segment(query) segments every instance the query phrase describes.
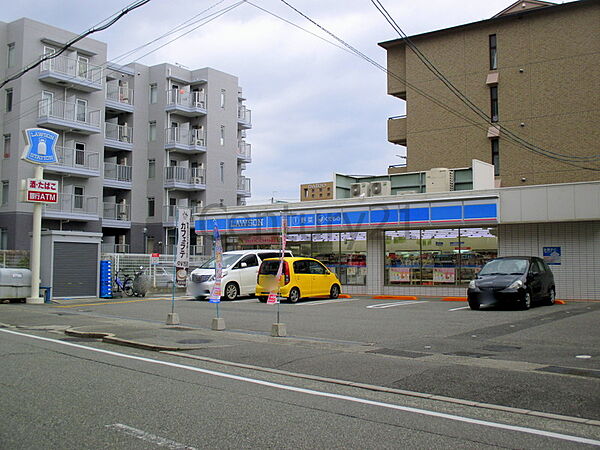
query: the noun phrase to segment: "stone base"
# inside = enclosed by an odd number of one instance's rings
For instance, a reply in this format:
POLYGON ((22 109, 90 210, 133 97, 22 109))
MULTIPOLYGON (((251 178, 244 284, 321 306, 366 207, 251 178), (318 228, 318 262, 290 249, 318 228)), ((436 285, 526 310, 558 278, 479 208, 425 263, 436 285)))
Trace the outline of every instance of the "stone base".
POLYGON ((216 331, 221 331, 225 329, 225 323, 224 318, 218 317, 220 318, 213 318, 211 328, 216 331))
POLYGON ((283 337, 287 336, 286 324, 284 323, 274 323, 272 324, 271 335, 273 337, 283 337))
POLYGON ((26 299, 26 303, 29 304, 44 304, 44 298, 40 297, 29 297, 27 298, 26 299))
POLYGON ((169 325, 176 325, 180 324, 180 322, 179 317, 177 313, 168 313, 166 324, 169 325))

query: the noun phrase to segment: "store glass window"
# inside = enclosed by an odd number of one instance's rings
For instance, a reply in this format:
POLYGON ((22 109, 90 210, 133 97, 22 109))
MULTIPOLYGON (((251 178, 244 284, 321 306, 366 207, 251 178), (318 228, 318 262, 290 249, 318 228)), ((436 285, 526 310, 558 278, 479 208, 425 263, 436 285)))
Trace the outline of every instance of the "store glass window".
POLYGON ((312 252, 310 256, 321 261, 324 264, 333 272, 339 276, 340 252, 340 233, 314 233, 311 238, 312 242, 312 252))
POLYGON ((420 243, 420 230, 405 230, 401 231, 387 231, 385 234, 385 246, 386 250, 385 261, 385 272, 384 277, 386 285, 399 285, 420 284, 421 276, 420 243))
POLYGON ((312 253, 312 249, 311 234, 288 234, 287 237, 287 248, 292 252, 294 256, 298 257, 302 256, 305 257, 310 257, 312 253))
POLYGON ((461 240, 461 268, 460 281, 464 284, 475 278, 476 275, 486 262, 496 257, 498 253, 498 239, 496 235, 496 228, 464 228, 460 230, 461 240))
POLYGON ((366 285, 367 271, 366 254, 367 256, 367 243, 366 232, 345 232, 340 234, 340 251, 339 266, 336 274, 343 285, 366 285))

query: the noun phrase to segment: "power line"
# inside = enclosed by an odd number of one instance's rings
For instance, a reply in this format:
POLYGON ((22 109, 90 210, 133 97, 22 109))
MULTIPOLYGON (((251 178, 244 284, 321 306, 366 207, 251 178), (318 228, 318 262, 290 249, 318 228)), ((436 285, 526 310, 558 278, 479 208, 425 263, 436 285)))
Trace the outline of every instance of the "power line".
POLYGON ((73 45, 91 34, 107 29, 128 13, 148 3, 151 0, 140 0, 119 12, 117 15, 104 25, 94 27, 67 42, 66 44, 57 51, 50 55, 45 55, 41 58, 7 79, 0 83, 0 89, 8 83, 17 79, 37 67, 43 62, 57 57, 63 53, 73 45))

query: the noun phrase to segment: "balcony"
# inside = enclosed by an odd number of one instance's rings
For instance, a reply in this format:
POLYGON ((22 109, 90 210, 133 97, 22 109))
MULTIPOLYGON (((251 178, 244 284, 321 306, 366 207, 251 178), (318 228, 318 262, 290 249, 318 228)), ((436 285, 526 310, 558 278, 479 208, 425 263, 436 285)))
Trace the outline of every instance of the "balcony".
POLYGON ((242 105, 238 107, 238 125, 243 129, 248 129, 252 128, 251 117, 251 110, 246 108, 247 107, 242 105))
POLYGON ((103 90, 103 67, 90 64, 88 60, 83 58, 74 59, 62 55, 42 62, 38 79, 42 81, 63 87, 67 87, 86 92, 91 92, 103 90))
POLYGON ((132 188, 132 167, 124 165, 105 162, 104 165, 104 186, 113 188, 131 190, 132 188))
POLYGON ((43 213, 43 217, 47 219, 69 220, 78 221, 95 221, 99 220, 98 211, 98 198, 75 194, 59 193, 57 204, 46 204, 43 213))
POLYGON ((251 196, 251 179, 243 176, 239 176, 238 179, 237 190, 237 194, 238 196, 247 197, 251 196))
POLYGON ((55 146, 58 160, 58 163, 46 166, 45 171, 54 173, 58 173, 86 177, 95 177, 100 175, 99 170, 99 154, 96 152, 89 152, 85 150, 73 148, 55 146))
POLYGON ((406 146, 407 142, 407 120, 406 116, 396 116, 388 119, 388 141, 395 144, 402 145, 406 146))
POLYGON ((106 108, 114 112, 126 112, 130 113, 134 112, 134 106, 133 102, 134 98, 134 90, 124 86, 120 86, 115 82, 108 82, 106 85, 106 108))
POLYGON ((190 168, 174 166, 164 167, 164 187, 166 188, 182 190, 202 190, 206 189, 205 173, 205 169, 199 168, 190 168))
POLYGON ((103 204, 102 227, 121 228, 130 229, 131 227, 130 205, 125 203, 105 202, 103 204))
POLYGON ((207 114, 206 103, 206 97, 204 91, 195 91, 189 92, 179 89, 171 89, 167 91, 167 101, 165 110, 168 112, 173 112, 183 116, 193 117, 207 114))
MULTIPOLYGON (((174 227, 176 224, 176 214, 178 206, 172 205, 163 205, 163 226, 168 227, 174 227)), ((202 212, 203 206, 201 205, 198 205, 190 207, 192 215, 199 214, 202 212)))
POLYGON ((75 103, 70 103, 63 101, 46 98, 38 101, 38 112, 37 125, 48 128, 74 132, 84 134, 96 134, 101 132, 100 122, 102 114, 101 110, 90 110, 84 100, 79 100, 75 103))
POLYGON ((184 153, 201 153, 206 152, 206 136, 203 128, 188 130, 178 127, 166 128, 165 139, 165 150, 178 151, 184 153))
POLYGON ((109 147, 115 149, 131 151, 133 150, 133 128, 126 125, 120 125, 115 123, 107 122, 105 124, 105 147, 109 147))
POLYGON ((238 146, 237 155, 238 161, 240 161, 244 163, 250 163, 252 158, 251 157, 251 144, 245 142, 245 141, 242 140, 238 142, 238 146))

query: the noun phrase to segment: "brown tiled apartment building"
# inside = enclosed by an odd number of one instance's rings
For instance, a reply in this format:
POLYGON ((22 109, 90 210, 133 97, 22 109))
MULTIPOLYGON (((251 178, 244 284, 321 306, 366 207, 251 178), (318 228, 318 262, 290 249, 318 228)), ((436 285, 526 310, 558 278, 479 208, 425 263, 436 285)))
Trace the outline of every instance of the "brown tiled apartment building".
POLYGON ((600 0, 582 0, 563 4, 535 1, 518 1, 490 19, 385 42, 378 44, 387 50, 388 78, 388 93, 406 102, 406 115, 388 119, 388 141, 407 147, 407 172, 427 170, 436 167, 469 167, 473 158, 495 164, 497 186, 557 183, 600 179, 600 160, 591 161, 580 158, 600 154, 600 0), (476 115, 432 73, 409 46, 411 41, 443 75, 478 107, 485 117, 476 115), (570 164, 556 160, 559 155, 570 156, 570 164), (525 141, 530 148, 517 144, 518 139, 525 141))

